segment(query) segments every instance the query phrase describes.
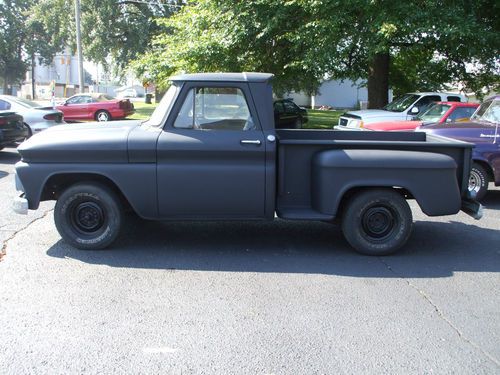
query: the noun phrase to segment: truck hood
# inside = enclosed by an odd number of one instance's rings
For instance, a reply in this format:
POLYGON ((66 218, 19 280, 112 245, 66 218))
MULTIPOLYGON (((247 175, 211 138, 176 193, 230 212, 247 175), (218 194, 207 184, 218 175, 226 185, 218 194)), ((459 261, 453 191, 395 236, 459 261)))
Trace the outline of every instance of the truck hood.
POLYGON ((96 123, 74 124, 55 126, 33 136, 17 148, 24 162, 57 162, 61 163, 70 162, 105 162, 124 163, 128 162, 127 142, 129 134, 132 130, 140 125, 140 121, 132 121, 128 120, 108 123, 96 123))

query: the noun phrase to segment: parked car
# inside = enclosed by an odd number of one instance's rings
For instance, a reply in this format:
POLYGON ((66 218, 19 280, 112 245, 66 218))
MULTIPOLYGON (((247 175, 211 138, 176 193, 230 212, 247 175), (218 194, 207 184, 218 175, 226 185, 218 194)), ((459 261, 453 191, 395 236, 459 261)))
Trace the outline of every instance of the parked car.
POLYGON ((390 103, 381 109, 374 109, 354 111, 347 112, 340 116, 338 124, 335 128, 339 130, 344 130, 357 129, 361 128, 365 125, 371 123, 385 121, 401 121, 412 120, 414 116, 424 112, 432 103, 445 101, 452 102, 467 102, 467 98, 463 95, 451 93, 425 92, 423 93, 412 93, 406 94, 390 103))
POLYGON ((170 79, 172 84, 148 121, 124 121, 104 127, 94 124, 83 124, 54 127, 33 137, 18 148, 22 160, 16 164, 16 188, 20 194, 14 200, 15 212, 24 213, 38 208, 40 201, 55 200, 54 219, 59 233, 68 244, 80 249, 97 249, 109 246, 119 236, 125 206, 131 208, 142 218, 161 220, 273 220, 277 216, 283 219, 333 222, 338 217, 347 241, 359 252, 371 255, 390 254, 403 246, 411 236, 412 214, 406 199, 415 199, 423 211, 429 216, 450 215, 463 210, 476 218, 481 218, 481 206, 470 198, 467 188, 472 144, 415 132, 351 132, 274 129, 271 74, 257 73, 184 74, 170 79))
POLYGON ((274 112, 275 124, 276 128, 280 129, 281 128, 298 129, 302 128, 302 125, 308 121, 307 109, 300 107, 294 103, 292 99, 282 99, 274 101, 274 112))
POLYGON ((21 142, 23 141, 31 136, 31 131, 25 124, 22 116, 14 112, 10 111, 0 111, 0 151, 5 147, 13 145, 17 142, 21 142))
POLYGON ((8 110, 13 111, 21 115, 33 134, 41 131, 56 125, 64 124, 62 112, 50 106, 42 106, 29 100, 8 95, 0 95, 0 110, 8 110))
POLYGON ((106 94, 98 93, 86 94, 78 94, 69 98, 61 105, 56 108, 63 112, 66 120, 93 120, 101 122, 125 118, 135 112, 133 104, 127 99, 116 99, 106 94))
POLYGON ((469 182, 469 190, 475 193, 478 200, 482 199, 487 192, 489 181, 494 182, 495 186, 500 186, 500 94, 485 100, 472 116, 470 122, 445 124, 424 125, 417 129, 417 131, 423 131, 429 134, 434 134, 473 143, 476 145, 472 153, 473 162, 469 182))
POLYGON ((469 120, 471 116, 479 106, 479 103, 447 102, 439 102, 430 106, 425 112, 420 115, 416 116, 415 120, 407 121, 385 121, 366 124, 363 125, 363 129, 379 131, 412 131, 423 124, 440 123, 461 122, 469 120))

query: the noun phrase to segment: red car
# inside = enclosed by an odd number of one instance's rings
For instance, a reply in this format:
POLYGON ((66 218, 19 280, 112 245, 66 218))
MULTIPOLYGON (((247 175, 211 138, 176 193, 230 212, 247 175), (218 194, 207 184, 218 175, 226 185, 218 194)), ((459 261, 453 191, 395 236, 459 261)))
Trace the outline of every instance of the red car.
POLYGON ((410 121, 386 121, 366 124, 363 128, 368 130, 385 131, 411 131, 424 124, 435 123, 456 122, 467 121, 479 106, 479 103, 451 102, 437 102, 416 118, 416 120, 410 121))
POLYGON ((96 93, 90 94, 86 93, 84 94, 77 94, 67 99, 63 104, 56 107, 56 108, 64 113, 65 120, 84 120, 107 121, 118 119, 122 119, 136 112, 133 105, 129 99, 117 99, 105 94, 96 93))

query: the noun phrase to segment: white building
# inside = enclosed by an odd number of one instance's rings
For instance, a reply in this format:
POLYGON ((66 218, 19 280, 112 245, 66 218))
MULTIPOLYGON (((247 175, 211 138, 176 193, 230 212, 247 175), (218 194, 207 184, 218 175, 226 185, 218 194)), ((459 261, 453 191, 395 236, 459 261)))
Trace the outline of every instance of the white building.
MULTIPOLYGON (((350 80, 326 80, 321 85, 317 94, 312 96, 309 96, 302 93, 291 93, 285 96, 293 99, 297 104, 301 106, 318 108, 319 107, 326 106, 334 108, 358 108, 366 105, 368 98, 368 91, 364 81, 360 80, 354 82, 350 80)), ((389 90, 389 101, 392 101, 392 90, 389 90)))

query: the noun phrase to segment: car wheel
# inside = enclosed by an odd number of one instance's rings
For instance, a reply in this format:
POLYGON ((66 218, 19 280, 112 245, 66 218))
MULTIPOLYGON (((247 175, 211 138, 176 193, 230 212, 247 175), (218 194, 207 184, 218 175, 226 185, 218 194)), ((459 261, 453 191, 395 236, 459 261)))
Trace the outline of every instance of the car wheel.
POLYGON ((105 110, 100 110, 96 112, 95 117, 96 121, 101 122, 106 122, 111 120, 111 116, 109 112, 105 110))
POLYGON ((484 167, 477 163, 473 163, 472 166, 469 178, 469 182, 468 189, 471 192, 475 194, 477 200, 481 200, 486 195, 489 181, 489 177, 487 172, 484 167))
POLYGON ((118 198, 114 192, 105 186, 100 184, 82 183, 71 186, 62 193, 56 203, 54 213, 55 224, 59 233, 64 240, 73 247, 86 250, 101 249, 108 247, 117 237, 120 231, 122 220, 122 209, 118 198))
POLYGON ((342 221, 342 231, 349 244, 359 253, 376 256, 392 254, 402 247, 409 239, 412 229, 412 215, 410 207, 402 195, 391 189, 365 190, 351 197, 344 210, 342 221))

